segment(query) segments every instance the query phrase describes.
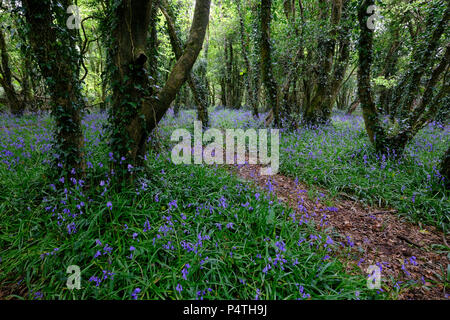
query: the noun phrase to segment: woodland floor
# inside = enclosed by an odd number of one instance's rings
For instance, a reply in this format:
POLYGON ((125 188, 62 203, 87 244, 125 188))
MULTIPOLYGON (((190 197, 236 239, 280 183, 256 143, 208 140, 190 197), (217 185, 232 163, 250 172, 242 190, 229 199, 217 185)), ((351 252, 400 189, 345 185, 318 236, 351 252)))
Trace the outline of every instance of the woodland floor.
MULTIPOLYGON (((323 189, 314 183, 310 184, 301 170, 296 180, 282 174, 267 176, 260 176, 260 166, 247 164, 225 167, 241 180, 271 193, 281 202, 293 209, 296 214, 294 225, 313 221, 313 226, 318 229, 318 234, 325 234, 331 237, 336 244, 342 244, 343 250, 334 251, 329 255, 334 255, 345 267, 344 271, 341 266, 339 272, 331 271, 332 275, 338 278, 338 290, 342 289, 341 283, 347 276, 356 275, 362 280, 357 288, 358 296, 362 286, 366 290, 364 279, 368 275, 367 268, 372 265, 378 265, 381 269, 383 298, 406 300, 428 300, 449 299, 450 261, 449 245, 450 237, 445 238, 442 232, 435 228, 417 221, 413 223, 402 216, 394 208, 370 207, 352 196, 341 193, 332 193, 332 189, 325 185, 323 189), (351 250, 345 250, 351 246, 351 250)), ((10 203, 17 193, 18 197, 27 201, 33 200, 33 191, 29 197, 22 189, 23 181, 33 181, 33 175, 24 174, 32 171, 40 180, 42 173, 38 171, 33 171, 35 164, 43 161, 45 153, 37 146, 48 143, 46 122, 38 126, 30 124, 31 120, 23 123, 9 124, 0 129, 6 131, 18 129, 11 137, 17 136, 29 139, 28 134, 42 134, 43 137, 29 145, 37 144, 33 149, 34 158, 30 159, 25 157, 26 153, 22 152, 22 145, 28 144, 17 144, 15 138, 6 140, 8 148, 14 151, 19 151, 23 161, 15 166, 15 170, 23 170, 23 174, 5 171, 5 177, 12 176, 10 181, 14 187, 17 180, 17 187, 11 188, 13 196, 5 193, 5 208, 10 210, 8 216, 15 217, 14 224, 26 208, 19 210, 10 203)), ((155 190, 166 196, 166 201, 184 198, 184 202, 196 202, 200 198, 204 197, 203 202, 198 202, 199 206, 210 199, 209 191, 223 183, 222 178, 204 174, 207 170, 189 166, 192 172, 183 167, 174 167, 169 170, 166 164, 161 160, 149 162, 155 167, 149 172, 149 176, 157 176, 162 174, 160 169, 167 169, 171 176, 164 174, 168 184, 161 182, 161 189, 155 190), (197 182, 189 192, 198 193, 192 198, 186 198, 186 185, 191 184, 193 173, 197 174, 201 171, 206 178, 197 182), (173 190, 164 194, 167 190, 169 184, 173 190)), ((9 272, 4 272, 9 275, 7 283, 0 283, 0 299, 19 299, 33 294, 43 286, 30 287, 24 274, 11 272, 19 268, 11 268, 9 272)), ((97 135, 102 137, 103 131, 95 124, 100 122, 96 116, 85 123, 90 141, 88 144, 99 154, 93 153, 91 162, 106 162, 101 157, 104 153, 97 135)), ((128 200, 128 194, 134 194, 134 187, 122 195, 113 193, 107 195, 108 199, 117 198, 113 208, 124 207, 128 200)), ((149 190, 141 195, 152 211, 160 213, 166 210, 156 206, 149 190)), ((32 273, 42 269, 41 264, 53 262, 39 260, 33 264, 18 262, 18 266, 26 265, 32 273)), ((112 237, 105 239, 117 247, 121 246, 127 250, 131 244, 136 245, 133 241, 123 245, 123 237, 116 239, 112 237)), ((13 249, 20 254, 32 249, 35 256, 44 249, 31 245, 13 249)), ((124 217, 141 217, 139 209, 134 206, 127 207, 124 217)), ((71 256, 72 244, 64 243, 58 239, 54 244, 64 246, 59 252, 69 251, 63 258, 71 256)), ((101 195, 97 206, 91 208, 91 214, 105 211, 102 201, 107 199, 101 195)), ((221 121, 226 124, 237 125, 232 121, 226 121, 226 115, 214 117, 218 122, 214 124, 218 127, 221 121)), ((115 224, 119 224, 119 220, 112 222, 110 226, 99 219, 97 228, 108 228, 115 224)), ((239 208, 247 198, 228 199, 239 208)), ((86 235, 86 248, 90 248, 93 241, 93 235, 86 235)), ((6 244, 12 243, 10 239, 19 235, 5 234, 4 240, 6 244)), ((170 133, 172 129, 184 125, 177 123, 169 124, 166 131, 170 133)), ((34 210, 34 216, 38 217, 46 216, 41 213, 42 209, 37 206, 34 210)), ((117 260, 126 265, 130 259, 118 255, 117 260)), ((42 277, 42 284, 56 275, 50 273, 42 277)), ((319 253, 313 252, 308 258, 302 261, 307 266, 310 257, 319 257, 319 253)), ((36 237, 47 244, 49 238, 42 234, 36 237)), ((143 258, 149 255, 142 255, 142 261, 150 265, 155 261, 143 258)), ((263 214, 268 211, 269 206, 263 206, 258 208, 263 214)), ((186 123, 190 123, 192 119, 187 116, 179 117, 186 123)), ((402 186, 401 181, 391 188, 395 197, 396 186, 402 186)), ((243 240, 240 236, 235 238, 233 244, 238 244, 243 240)), ((154 248, 150 244, 151 237, 146 235, 148 248, 154 248)), ((375 192, 384 193, 378 191, 375 182, 370 186, 375 192)), ((109 300, 111 296, 105 286, 104 294, 109 300)), ((159 223, 158 215, 152 215, 155 224, 159 223)), ((255 216, 253 212, 244 217, 251 220, 255 216)), ((60 287, 51 287, 51 293, 59 291, 60 287)), ((191 263, 191 258, 186 255, 182 257, 187 262, 191 263)), ((170 265, 171 270, 180 269, 179 265, 170 265)), ((19 236, 28 240, 29 234, 25 233, 19 236)), ((99 191, 92 191, 92 197, 98 196, 99 191)), ((430 143, 439 138, 432 140, 424 140, 423 144, 430 143)), ((198 279, 194 279, 190 285, 198 284, 198 279)), ((44 220, 38 220, 37 225, 44 224, 44 220)), ((235 178, 220 170, 228 178, 235 178)), ((7 154, 12 158, 16 156, 12 152, 7 154)), ((419 188, 420 180, 413 187, 419 188)), ((261 234, 265 237, 267 233, 265 229, 261 234)), ((324 172, 324 168, 320 167, 317 171, 324 172)), ((39 190, 34 197, 40 198, 39 190)), ((283 219, 283 215, 279 215, 279 222, 283 219)), ((6 225, 2 223, 0 229, 4 229, 6 225)), ((295 240, 292 247, 298 247, 295 240)), ((343 134, 335 134, 341 139, 343 134)), ((163 130, 161 141, 165 138, 163 130)), ((231 295, 225 299, 236 298, 231 295)), ((288 176, 293 172, 285 171, 288 176)), ((11 223, 11 229, 20 230, 20 228, 13 228, 11 223)), ((26 255, 21 261, 27 261, 26 255)), ((203 226, 204 220, 198 223, 203 226)), ((230 287, 234 287, 234 283, 230 283, 230 287)), ((402 172, 395 169, 394 173, 402 172)), ((442 212, 446 214, 445 206, 442 212)), ((120 220, 120 226, 125 221, 120 220)), ((31 214, 25 213, 26 218, 31 214)), ((323 287, 328 288, 326 282, 323 287)), ((131 227, 132 220, 128 221, 131 227)), ((308 225, 309 231, 313 229, 308 225)), ((2 255, 1 259, 7 261, 2 255)), ((9 260, 14 261, 15 256, 9 260)), ((243 268, 247 274, 248 269, 243 268)), ((124 273, 129 273, 127 268, 124 273)), ((350 165, 356 165, 355 161, 350 165)), ((335 170, 341 170, 340 166, 335 170)), ((225 255, 229 253, 224 251, 225 255)))
POLYGON ((344 259, 346 267, 349 272, 357 265, 364 274, 370 265, 378 265, 381 269, 383 284, 389 287, 396 286, 400 289, 398 299, 430 300, 445 299, 449 297, 448 290, 443 284, 447 271, 447 267, 450 262, 448 252, 438 249, 448 247, 449 239, 444 237, 443 233, 430 226, 421 226, 415 225, 397 216, 394 209, 367 207, 355 200, 341 199, 336 203, 337 210, 329 210, 327 205, 317 199, 311 199, 308 195, 306 186, 280 174, 269 176, 260 176, 260 166, 247 164, 231 167, 230 170, 245 180, 253 182, 258 186, 267 190, 269 182, 273 193, 295 211, 300 219, 304 217, 315 222, 317 228, 328 233, 333 240, 339 242, 354 242, 352 252, 344 259))

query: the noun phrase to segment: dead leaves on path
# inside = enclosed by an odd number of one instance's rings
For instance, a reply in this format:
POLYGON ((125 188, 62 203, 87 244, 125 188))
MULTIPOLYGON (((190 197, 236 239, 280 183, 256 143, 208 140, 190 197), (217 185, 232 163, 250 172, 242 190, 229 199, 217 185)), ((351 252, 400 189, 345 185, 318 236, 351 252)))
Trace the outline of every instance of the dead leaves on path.
POLYGON ((322 198, 311 199, 307 191, 307 187, 289 178, 279 174, 271 176, 260 176, 259 165, 239 165, 235 167, 238 175, 248 181, 252 181, 264 189, 270 184, 272 190, 278 199, 288 204, 301 217, 307 212, 310 219, 314 220, 317 226, 328 233, 337 242, 351 241, 354 245, 351 254, 348 255, 346 263, 349 273, 356 265, 364 273, 369 265, 378 264, 382 269, 382 277, 385 283, 391 288, 397 285, 401 287, 407 284, 406 288, 400 290, 398 299, 445 299, 449 297, 444 286, 445 279, 449 276, 447 270, 450 263, 450 254, 442 233, 432 227, 420 227, 409 222, 397 215, 394 210, 382 208, 374 208, 366 207, 357 201, 345 199, 335 199, 332 211, 322 198))

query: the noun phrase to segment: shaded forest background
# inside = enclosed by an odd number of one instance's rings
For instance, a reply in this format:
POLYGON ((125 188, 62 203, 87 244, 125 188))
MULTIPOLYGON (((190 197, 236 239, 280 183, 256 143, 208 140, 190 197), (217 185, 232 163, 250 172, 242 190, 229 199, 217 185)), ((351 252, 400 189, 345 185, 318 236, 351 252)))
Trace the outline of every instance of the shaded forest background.
MULTIPOLYGON (((266 124, 286 128, 329 123, 333 107, 351 113, 361 106, 369 137, 379 152, 401 154, 405 146, 426 123, 433 120, 448 121, 449 97, 448 69, 449 59, 448 25, 449 1, 382 1, 373 9, 374 1, 343 0, 215 1, 209 11, 209 1, 197 17, 202 27, 193 20, 194 3, 190 1, 169 2, 162 0, 125 3, 102 1, 44 1, 41 8, 36 8, 33 1, 2 1, 0 49, 2 53, 1 84, 3 88, 0 101, 5 109, 18 116, 24 112, 52 108, 63 138, 58 139, 63 149, 81 147, 79 132, 80 113, 87 109, 110 110, 113 139, 121 140, 121 146, 132 140, 134 145, 131 157, 137 162, 142 156, 142 141, 153 129, 169 107, 173 106, 176 116, 181 108, 196 109, 200 120, 208 127, 208 109, 212 106, 251 110, 254 116, 268 112, 266 124), (63 29, 72 14, 66 10, 73 4, 79 6, 81 14, 80 28, 63 29), (146 129, 135 119, 140 114, 146 118, 146 129), (126 34, 126 25, 134 16, 132 32, 126 34), (58 116, 56 105, 68 112, 58 116), (134 65, 123 71, 124 60, 134 65), (65 128, 69 119, 73 119, 73 127, 65 128), (176 80, 175 73, 184 75, 180 82, 176 80), (157 95, 164 100, 148 101, 157 95), (131 17, 121 12, 131 9, 131 17), (156 118, 150 121, 151 108, 156 118), (146 75, 139 74, 142 67, 146 75)), ((127 151, 118 149, 114 152, 124 156, 127 151)))

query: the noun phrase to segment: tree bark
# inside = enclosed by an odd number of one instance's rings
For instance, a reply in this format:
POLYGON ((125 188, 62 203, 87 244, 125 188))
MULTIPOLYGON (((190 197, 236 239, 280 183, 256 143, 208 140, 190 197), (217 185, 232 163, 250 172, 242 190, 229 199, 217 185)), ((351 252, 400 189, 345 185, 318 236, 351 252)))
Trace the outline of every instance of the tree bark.
POLYGON ((370 141, 374 144, 376 149, 380 149, 379 145, 383 143, 385 136, 384 132, 380 125, 379 116, 373 99, 371 83, 371 70, 373 59, 373 32, 367 26, 367 20, 368 16, 366 12, 368 7, 374 4, 374 0, 362 0, 358 12, 358 17, 360 26, 359 51, 358 87, 358 92, 364 119, 365 125, 370 141))
POLYGON ((27 106, 31 109, 34 109, 33 104, 33 95, 31 83, 31 69, 32 67, 30 58, 27 56, 23 57, 22 56, 23 61, 23 65, 22 63, 23 69, 21 79, 21 94, 23 98, 24 110, 27 106))
POLYGON ((241 0, 237 0, 237 5, 239 21, 239 27, 242 55, 246 69, 245 78, 245 86, 247 93, 248 103, 253 115, 256 119, 258 116, 258 108, 256 100, 256 91, 252 87, 251 83, 253 76, 253 70, 248 57, 249 55, 248 45, 247 44, 248 42, 245 31, 245 27, 241 7, 241 0))
POLYGON ((230 108, 236 108, 234 98, 234 94, 233 71, 233 66, 234 58, 232 38, 231 40, 229 36, 226 36, 224 43, 225 57, 226 65, 225 82, 226 102, 226 106, 230 108))
POLYGON ((66 10, 72 1, 62 1, 61 7, 48 0, 23 0, 25 11, 26 22, 30 25, 28 36, 32 50, 48 89, 51 98, 52 114, 56 123, 55 138, 57 161, 70 175, 73 168, 77 175, 82 175, 85 169, 84 150, 84 139, 81 127, 82 110, 84 109, 84 102, 82 98, 79 76, 79 65, 80 57, 76 45, 78 39, 77 30, 70 30, 66 28, 67 15, 66 10), (54 23, 56 15, 56 24, 54 23))
MULTIPOLYGON (((450 45, 447 44, 446 49, 439 64, 433 69, 420 98, 416 96, 421 87, 420 83, 423 75, 433 62, 430 57, 425 58, 419 63, 410 63, 410 69, 397 86, 396 93, 403 92, 402 98, 397 98, 393 101, 401 102, 400 109, 409 109, 410 114, 406 116, 400 114, 400 131, 394 135, 388 135, 382 125, 382 120, 377 109, 372 96, 371 79, 373 32, 366 27, 367 17, 367 7, 374 4, 374 0, 363 0, 358 11, 358 18, 360 26, 359 51, 358 91, 367 133, 377 152, 390 155, 397 156, 402 154, 408 142, 412 139, 428 120, 433 118, 441 101, 449 92, 449 83, 446 79, 437 94, 433 94, 440 76, 447 68, 450 62, 450 45), (412 101, 421 98, 418 106, 413 110, 412 101), (418 88, 411 89, 411 83, 415 83, 418 88), (413 94, 415 99, 410 99, 413 94)), ((439 38, 445 28, 443 26, 447 23, 450 12, 450 5, 448 3, 444 13, 438 24, 433 25, 434 29, 430 30, 433 35, 432 39, 424 48, 420 45, 416 47, 413 60, 416 61, 424 52, 435 57, 434 51, 437 47, 439 38)))
POLYGON ((303 121, 309 125, 314 125, 327 123, 331 116, 331 112, 346 72, 349 57, 350 37, 350 24, 341 24, 341 21, 347 19, 349 14, 349 0, 333 0, 332 2, 330 22, 328 22, 328 6, 326 0, 321 0, 319 17, 323 24, 330 23, 330 28, 328 32, 319 36, 317 48, 317 56, 319 67, 317 71, 317 77, 316 81, 310 81, 304 84, 308 87, 309 96, 304 105, 303 121), (338 50, 335 49, 338 45, 338 50))
POLYGON ((0 84, 4 90, 8 105, 12 114, 18 116, 22 115, 25 107, 23 100, 19 96, 16 91, 14 87, 12 79, 12 75, 9 62, 9 55, 8 55, 6 43, 3 31, 0 27, 0 54, 1 58, 0 73, 0 84))
POLYGON ((140 166, 143 162, 146 150, 148 137, 164 115, 175 98, 180 88, 187 79, 201 49, 209 19, 210 0, 197 0, 190 34, 183 53, 174 66, 163 88, 157 93, 155 98, 146 76, 146 69, 145 64, 147 60, 144 51, 150 19, 151 8, 154 2, 147 0, 123 0, 115 10, 115 15, 118 21, 114 24, 113 33, 114 39, 110 54, 112 55, 116 70, 113 82, 118 84, 113 87, 113 99, 112 114, 113 128, 111 145, 115 154, 117 165, 126 171, 127 165, 140 166), (117 47, 117 51, 112 50, 117 47))
POLYGON ((262 78, 266 91, 267 100, 273 112, 274 126, 280 129, 281 125, 280 115, 277 100, 277 84, 275 81, 273 73, 272 62, 270 36, 271 8, 272 2, 271 0, 261 0, 261 36, 260 41, 261 53, 261 66, 262 78))
MULTIPOLYGON (((197 105, 197 119, 202 122, 203 129, 206 129, 209 125, 208 106, 208 102, 207 91, 205 87, 201 82, 199 78, 191 71, 188 75, 187 81, 191 90, 192 94, 197 105)), ((175 55, 176 59, 180 59, 183 53, 182 49, 183 47, 182 43, 177 34, 177 29, 175 23, 175 19, 173 14, 170 9, 166 0, 161 0, 159 6, 161 11, 166 19, 168 32, 172 48, 175 55)))
POLYGON ((432 12, 427 19, 424 38, 427 40, 422 42, 424 45, 418 45, 414 51, 410 60, 409 67, 410 72, 404 75, 403 79, 399 83, 395 89, 392 101, 392 107, 398 109, 397 115, 405 118, 412 109, 413 103, 421 89, 420 82, 432 62, 434 56, 440 42, 440 38, 446 29, 446 25, 450 22, 450 2, 447 0, 447 5, 442 18, 437 22, 432 12))

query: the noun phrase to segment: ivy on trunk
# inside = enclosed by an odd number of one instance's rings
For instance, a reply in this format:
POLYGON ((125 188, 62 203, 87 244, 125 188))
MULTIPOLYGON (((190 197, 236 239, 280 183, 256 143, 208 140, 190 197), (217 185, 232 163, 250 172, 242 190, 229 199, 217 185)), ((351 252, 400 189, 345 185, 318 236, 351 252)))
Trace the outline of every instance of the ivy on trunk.
POLYGON ((39 67, 51 98, 52 115, 55 120, 55 142, 56 164, 68 174, 82 175, 85 169, 84 150, 84 139, 81 126, 82 112, 85 106, 81 91, 81 83, 79 75, 81 57, 77 45, 79 35, 76 29, 71 30, 66 27, 67 15, 66 9, 74 3, 68 0, 62 1, 58 4, 50 0, 23 0, 23 5, 27 34, 34 57, 39 67))
POLYGON ((146 41, 152 17, 151 12, 158 5, 157 1, 145 0, 124 0, 112 2, 109 7, 109 15, 106 22, 112 31, 109 40, 109 48, 111 83, 113 91, 112 102, 110 113, 111 146, 115 162, 114 167, 120 170, 116 173, 120 176, 129 176, 128 171, 131 167, 141 166, 144 160, 149 136, 166 112, 175 98, 179 90, 188 77, 201 49, 209 20, 210 0, 197 0, 192 24, 189 37, 182 54, 177 60, 163 88, 158 91, 152 86, 147 75, 147 68, 146 41))
POLYGON ((441 76, 448 67, 450 62, 450 43, 446 43, 438 53, 441 36, 448 27, 450 16, 450 5, 449 1, 433 4, 430 8, 423 37, 424 41, 419 41, 414 50, 406 72, 402 75, 398 84, 392 91, 393 96, 388 99, 384 99, 379 102, 391 102, 390 106, 381 105, 377 107, 374 101, 371 82, 371 69, 373 61, 373 44, 374 32, 367 27, 367 8, 374 4, 375 0, 361 0, 358 12, 358 17, 360 28, 360 35, 358 47, 359 53, 358 92, 367 133, 377 152, 394 156, 398 156, 402 154, 407 144, 426 123, 435 116, 442 104, 442 100, 448 95, 450 88, 450 79, 446 76, 441 81, 441 76), (398 110, 387 118, 383 118, 378 110, 398 110), (440 81, 443 82, 438 91, 436 87, 440 81), (397 130, 392 128, 393 123, 397 125, 397 130), (444 6, 444 10, 437 10, 440 6, 444 6))

